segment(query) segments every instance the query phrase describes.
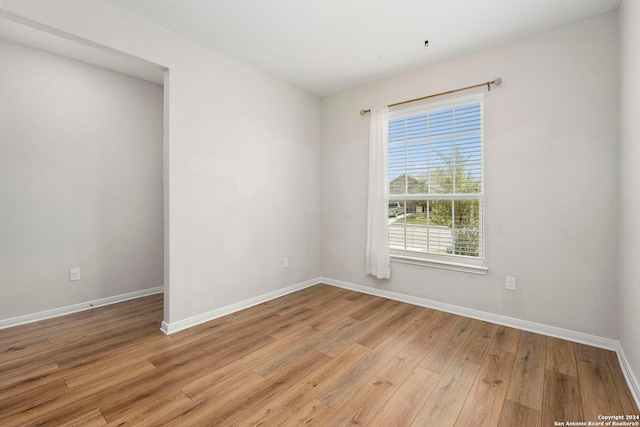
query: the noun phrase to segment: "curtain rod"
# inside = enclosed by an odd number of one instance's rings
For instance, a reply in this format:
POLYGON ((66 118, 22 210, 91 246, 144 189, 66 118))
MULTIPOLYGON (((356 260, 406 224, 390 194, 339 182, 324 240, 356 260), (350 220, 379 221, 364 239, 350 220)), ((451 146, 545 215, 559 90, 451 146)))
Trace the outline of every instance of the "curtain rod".
MULTIPOLYGON (((443 92, 422 97, 404 101, 388 105, 387 107, 392 107, 421 100, 453 93, 487 85, 489 92, 491 88, 490 84, 499 85, 502 83, 502 79, 499 77, 491 81, 474 85, 443 92)), ((370 112, 370 108, 365 110, 360 110, 360 114, 363 115, 370 112)))

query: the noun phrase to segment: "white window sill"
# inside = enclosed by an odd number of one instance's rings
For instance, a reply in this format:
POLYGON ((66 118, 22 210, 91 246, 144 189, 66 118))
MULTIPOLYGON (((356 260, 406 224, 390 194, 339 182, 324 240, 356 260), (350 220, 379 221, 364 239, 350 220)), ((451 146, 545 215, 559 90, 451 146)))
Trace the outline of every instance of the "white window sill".
POLYGON ((391 262, 416 265, 420 266, 450 270, 481 275, 486 275, 488 271, 487 267, 480 265, 453 262, 441 260, 429 259, 391 254, 391 262))

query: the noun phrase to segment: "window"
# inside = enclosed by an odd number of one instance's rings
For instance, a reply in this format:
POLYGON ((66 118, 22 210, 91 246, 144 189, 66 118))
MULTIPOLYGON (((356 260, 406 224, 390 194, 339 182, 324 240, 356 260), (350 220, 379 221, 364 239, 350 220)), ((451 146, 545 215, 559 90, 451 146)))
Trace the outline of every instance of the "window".
POLYGON ((437 262, 481 265, 484 257, 483 214, 483 103, 481 94, 443 103, 423 105, 417 108, 398 110, 390 113, 389 126, 389 201, 399 203, 398 216, 389 216, 389 243, 392 256, 432 260, 437 262))

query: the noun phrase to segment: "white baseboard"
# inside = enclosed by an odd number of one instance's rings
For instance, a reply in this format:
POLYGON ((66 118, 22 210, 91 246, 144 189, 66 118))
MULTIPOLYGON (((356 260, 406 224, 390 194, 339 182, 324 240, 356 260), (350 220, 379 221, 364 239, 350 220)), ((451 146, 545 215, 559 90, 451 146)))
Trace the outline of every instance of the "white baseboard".
POLYGON ((486 312, 408 295, 355 284, 326 278, 319 278, 320 282, 334 286, 395 300, 471 318, 518 329, 567 340, 609 350, 616 351, 619 347, 619 341, 564 329, 486 312))
POLYGON ((621 342, 620 344, 617 353, 619 361, 621 368, 637 407, 640 408, 640 383, 634 374, 629 364, 627 359, 623 348, 621 342))
POLYGON ((374 288, 322 277, 317 279, 317 283, 322 283, 359 292, 395 300, 471 318, 527 331, 613 351, 617 353, 621 368, 637 406, 640 407, 640 385, 629 364, 620 341, 546 325, 458 306, 403 294, 374 288))
POLYGON ((617 352, 621 345, 619 341, 528 321, 490 313, 395 292, 387 291, 323 277, 310 280, 275 291, 182 320, 170 323, 162 322, 161 330, 168 335, 200 324, 253 306, 288 294, 321 283, 416 305, 505 326, 567 340, 617 352))
MULTIPOLYGON (((629 364, 624 352, 622 345, 619 341, 551 326, 467 308, 395 292, 378 289, 323 277, 319 277, 208 312, 179 321, 170 323, 162 322, 161 331, 168 335, 200 324, 283 296, 318 284, 325 284, 403 302, 510 327, 614 351, 617 353, 621 368, 637 406, 640 407, 640 385, 629 364)), ((129 300, 163 292, 163 287, 157 287, 148 289, 59 308, 23 316, 0 320, 0 329, 21 325, 129 300)))
POLYGON ((206 322, 271 300, 306 288, 320 283, 317 279, 313 279, 278 290, 217 309, 179 321, 168 323, 163 321, 161 327, 161 331, 168 335, 206 322))
POLYGON ((0 320, 0 329, 26 324, 38 321, 70 314, 94 308, 117 303, 163 292, 164 288, 162 286, 119 295, 100 299, 49 310, 31 314, 7 319, 0 320))

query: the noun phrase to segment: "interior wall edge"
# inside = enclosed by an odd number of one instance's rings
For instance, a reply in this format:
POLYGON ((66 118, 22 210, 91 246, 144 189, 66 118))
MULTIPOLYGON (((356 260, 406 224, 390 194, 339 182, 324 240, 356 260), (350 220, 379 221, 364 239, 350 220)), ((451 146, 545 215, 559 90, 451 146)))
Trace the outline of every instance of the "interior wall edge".
POLYGON ((281 297, 300 290, 322 283, 319 279, 313 279, 295 284, 284 288, 251 298, 207 312, 174 322, 162 322, 161 331, 168 335, 187 329, 218 318, 227 315, 237 312, 268 301, 281 297))

